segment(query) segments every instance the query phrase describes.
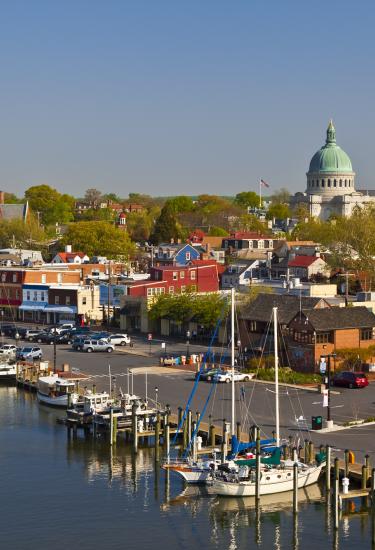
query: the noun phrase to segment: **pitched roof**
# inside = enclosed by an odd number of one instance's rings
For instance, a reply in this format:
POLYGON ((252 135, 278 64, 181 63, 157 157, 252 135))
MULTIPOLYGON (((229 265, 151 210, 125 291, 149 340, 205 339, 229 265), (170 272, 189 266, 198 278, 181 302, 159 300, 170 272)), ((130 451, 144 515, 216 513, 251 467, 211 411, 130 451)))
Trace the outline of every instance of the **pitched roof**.
POLYGON ((301 297, 293 295, 281 295, 260 293, 254 301, 244 308, 240 316, 242 319, 266 322, 270 322, 273 307, 278 307, 278 321, 282 324, 288 324, 300 310, 300 308, 312 310, 321 302, 323 307, 329 307, 328 303, 321 298, 313 297, 301 297))
POLYGON ((362 328, 370 328, 375 327, 375 315, 363 306, 358 307, 338 307, 323 309, 313 309, 302 312, 307 318, 309 322, 316 331, 323 331, 339 329, 362 328))
POLYGON ((85 257, 87 255, 82 252, 74 252, 70 253, 64 252, 59 252, 57 255, 63 260, 67 263, 68 259, 73 259, 77 256, 79 256, 81 259, 85 257))
POLYGON ((259 233, 255 232, 246 232, 236 231, 238 232, 234 232, 228 237, 224 237, 223 240, 240 239, 260 239, 258 240, 269 239, 274 240, 274 237, 271 235, 263 235, 259 233))
POLYGON ((325 261, 319 256, 295 256, 295 258, 289 261, 288 264, 289 267, 308 267, 314 263, 316 261, 320 259, 320 260, 325 261))
POLYGON ((28 204, 27 202, 23 204, 0 204, 0 219, 8 220, 19 219, 26 220, 27 213, 28 209, 28 204))

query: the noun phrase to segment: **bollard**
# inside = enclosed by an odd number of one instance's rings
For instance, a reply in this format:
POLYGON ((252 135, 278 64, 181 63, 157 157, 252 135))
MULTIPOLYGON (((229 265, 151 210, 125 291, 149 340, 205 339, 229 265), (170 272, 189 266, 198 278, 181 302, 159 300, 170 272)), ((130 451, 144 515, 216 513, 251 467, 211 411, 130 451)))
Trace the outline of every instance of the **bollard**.
POLYGON ((328 444, 326 447, 326 487, 327 499, 328 499, 331 488, 331 448, 328 444))
POLYGON ((158 462, 160 458, 160 449, 159 445, 160 435, 160 412, 158 412, 155 427, 155 461, 158 462))
POLYGON ((261 459, 260 438, 260 430, 257 426, 256 431, 256 471, 255 473, 256 477, 255 482, 256 488, 255 486, 256 492, 256 501, 258 502, 260 498, 260 481, 261 459))
POLYGON ((296 514, 298 513, 298 464, 295 462, 293 466, 293 513, 296 514))
POLYGON ((236 436, 238 441, 240 442, 241 438, 241 424, 238 420, 237 422, 236 428, 236 436))
POLYGON ((344 472, 344 476, 348 478, 349 476, 349 455, 350 451, 347 449, 345 449, 344 454, 345 465, 344 472))
POLYGON ((343 494, 348 494, 349 490, 349 478, 347 477, 343 477, 342 480, 342 490, 343 494))
POLYGON ((132 425, 133 445, 133 449, 134 453, 138 453, 138 438, 137 413, 137 403, 133 403, 132 408, 132 425))
POLYGON ((367 483, 367 469, 365 465, 363 465, 362 468, 361 483, 361 487, 362 489, 366 489, 367 483))

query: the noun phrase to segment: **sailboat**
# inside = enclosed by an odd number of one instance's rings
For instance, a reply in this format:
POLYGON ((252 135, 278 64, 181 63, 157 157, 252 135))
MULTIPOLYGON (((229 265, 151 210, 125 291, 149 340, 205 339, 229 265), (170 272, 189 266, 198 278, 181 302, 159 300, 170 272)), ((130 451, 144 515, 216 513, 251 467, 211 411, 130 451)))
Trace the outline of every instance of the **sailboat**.
MULTIPOLYGON (((185 480, 188 484, 199 483, 206 483, 211 479, 212 475, 222 463, 226 461, 227 457, 222 455, 221 460, 217 457, 218 450, 214 448, 212 457, 204 459, 197 459, 196 437, 197 433, 194 433, 190 444, 192 448, 192 454, 181 459, 172 459, 168 456, 162 467, 167 470, 173 471, 185 480)), ((232 444, 232 455, 234 446, 232 442, 236 441, 235 432, 235 375, 235 339, 234 335, 235 319, 235 290, 233 287, 231 290, 231 382, 231 422, 232 444)), ((243 449, 255 447, 255 443, 241 444, 243 449)), ((266 440, 261 442, 261 447, 275 442, 273 440, 266 440)), ((238 463, 241 463, 241 459, 239 459, 238 463)), ((235 451, 234 455, 238 454, 235 451)))
MULTIPOLYGON (((240 465, 233 462, 213 475, 210 487, 210 493, 225 496, 237 497, 256 496, 256 469, 246 464, 240 465)), ((259 473, 260 478, 259 483, 259 487, 260 495, 275 494, 293 490, 293 470, 294 460, 280 461, 280 465, 270 466, 263 465, 259 473)), ((280 438, 279 399, 278 370, 278 342, 277 307, 273 307, 274 334, 275 376, 276 434, 276 448, 280 446, 280 438)), ((317 482, 325 463, 323 459, 321 462, 311 465, 298 462, 298 488, 307 487, 317 482)))

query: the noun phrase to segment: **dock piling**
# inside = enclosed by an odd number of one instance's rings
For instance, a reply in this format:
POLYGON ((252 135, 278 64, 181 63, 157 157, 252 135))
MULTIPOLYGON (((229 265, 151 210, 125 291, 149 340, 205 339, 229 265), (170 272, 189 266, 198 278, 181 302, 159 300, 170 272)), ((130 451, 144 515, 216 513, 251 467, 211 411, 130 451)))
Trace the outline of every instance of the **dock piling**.
MULTIPOLYGON (((298 464, 296 461, 293 466, 293 512, 295 516, 298 512, 298 464)), ((292 450, 296 452, 296 449, 292 450)))
POLYGON ((338 531, 339 525, 339 459, 336 457, 334 461, 334 503, 333 501, 334 507, 334 529, 338 531))
POLYGON ((344 454, 345 467, 344 472, 344 477, 348 478, 349 476, 349 453, 350 453, 349 449, 345 449, 344 454))
POLYGON ((133 403, 132 408, 132 425, 133 445, 133 449, 134 453, 138 453, 138 435, 137 414, 137 407, 138 407, 137 403, 133 403))
POLYGON ((261 457, 260 436, 260 431, 259 427, 256 427, 256 473, 255 471, 256 479, 255 481, 256 487, 255 486, 256 492, 256 502, 259 502, 260 496, 260 479, 261 461, 261 457))
POLYGON ((327 445, 326 448, 326 477, 325 475, 326 481, 326 491, 327 499, 328 501, 331 488, 331 449, 330 445, 327 445))
POLYGON ((110 407, 110 446, 114 445, 113 444, 113 409, 114 408, 110 407))
POLYGON ((155 461, 159 463, 160 457, 160 449, 159 445, 160 435, 160 412, 157 412, 156 422, 155 427, 155 461))

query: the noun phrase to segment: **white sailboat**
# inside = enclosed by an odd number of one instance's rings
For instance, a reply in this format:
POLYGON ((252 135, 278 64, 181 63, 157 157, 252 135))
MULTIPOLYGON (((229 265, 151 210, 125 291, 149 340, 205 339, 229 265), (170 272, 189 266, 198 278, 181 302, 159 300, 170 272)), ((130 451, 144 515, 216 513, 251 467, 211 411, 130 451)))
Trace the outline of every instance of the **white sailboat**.
MULTIPOLYGON (((239 466, 234 463, 225 470, 214 474, 210 488, 210 493, 225 496, 237 497, 256 496, 256 471, 246 466, 239 466)), ((260 495, 275 494, 293 490, 293 461, 283 461, 279 466, 261 467, 259 485, 260 495)), ((278 447, 280 443, 279 398, 278 373, 278 360, 277 307, 273 307, 274 335, 275 372, 276 438, 276 446, 278 447)), ((318 464, 310 465, 302 463, 298 463, 298 488, 307 487, 317 482, 325 462, 318 464)))

